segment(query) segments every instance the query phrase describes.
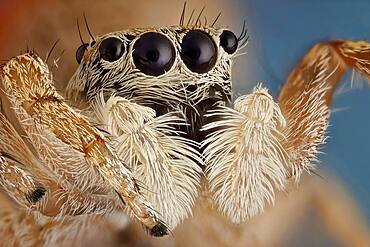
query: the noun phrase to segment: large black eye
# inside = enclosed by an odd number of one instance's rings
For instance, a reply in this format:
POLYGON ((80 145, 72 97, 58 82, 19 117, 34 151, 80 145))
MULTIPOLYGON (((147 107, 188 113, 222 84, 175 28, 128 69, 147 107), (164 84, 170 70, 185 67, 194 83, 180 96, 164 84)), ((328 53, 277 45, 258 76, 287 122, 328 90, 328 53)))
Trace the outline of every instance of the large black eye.
POLYGON ((150 32, 142 35, 135 43, 133 47, 133 60, 135 65, 139 70, 148 75, 157 76, 163 74, 171 68, 174 62, 175 58, 175 51, 174 47, 168 38, 161 34, 152 32, 150 32))
POLYGON ((109 62, 112 62, 118 60, 123 54, 125 49, 124 44, 120 39, 114 37, 110 37, 102 41, 99 47, 99 49, 100 57, 105 60, 109 62))
POLYGON ((226 30, 221 34, 220 39, 220 45, 228 54, 232 54, 237 50, 238 46, 238 40, 234 33, 230 31, 226 30))
POLYGON ((201 31, 190 31, 183 37, 181 48, 182 46, 181 56, 185 64, 191 71, 199 73, 205 73, 212 69, 216 62, 217 58, 217 49, 215 44, 209 35, 201 31))
POLYGON ((87 48, 88 44, 83 44, 77 49, 76 54, 76 60, 78 63, 79 64, 80 64, 84 54, 87 48))

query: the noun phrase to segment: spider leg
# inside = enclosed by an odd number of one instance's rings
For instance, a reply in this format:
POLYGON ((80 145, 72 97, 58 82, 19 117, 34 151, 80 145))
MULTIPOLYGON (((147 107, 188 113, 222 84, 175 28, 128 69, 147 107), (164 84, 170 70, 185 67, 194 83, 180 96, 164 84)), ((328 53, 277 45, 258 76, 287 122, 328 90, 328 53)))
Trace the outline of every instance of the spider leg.
MULTIPOLYGON (((77 238, 79 230, 76 226, 81 226, 79 213, 86 215, 91 214, 95 215, 109 211, 119 207, 110 197, 87 194, 82 193, 75 188, 70 188, 67 190, 59 184, 51 171, 46 172, 45 166, 42 170, 39 163, 12 125, 2 113, 0 113, 0 188, 14 201, 9 203, 3 204, 10 199, 1 198, 0 205, 0 231, 2 238, 2 245, 7 246, 17 246, 17 244, 24 246, 40 246, 42 243, 46 245, 54 245, 56 239, 62 239, 64 233, 77 238), (18 229, 27 229, 27 231, 21 231, 18 229)), ((3 193, 0 193, 0 197, 3 197, 3 193)))
POLYGON ((47 166, 42 163, 42 161, 37 159, 12 125, 2 113, 0 113, 0 159, 1 163, 0 174, 0 183, 2 187, 13 200, 25 208, 32 210, 37 210, 45 215, 52 216, 59 216, 85 214, 104 212, 111 211, 118 206, 116 202, 112 201, 109 197, 83 193, 77 188, 65 182, 52 171, 47 169, 47 166))
POLYGON ((286 123, 278 105, 268 93, 267 89, 257 86, 250 95, 241 96, 234 103, 235 109, 224 107, 211 111, 208 115, 220 120, 207 124, 202 128, 206 131, 213 131, 203 143, 206 168, 205 172, 209 182, 209 188, 215 204, 218 209, 235 223, 239 223, 261 212, 266 202, 274 202, 274 187, 281 189, 285 187, 287 173, 285 168, 287 155, 281 143, 283 136, 280 130, 286 123))
POLYGON ((287 121, 287 126, 283 131, 285 138, 282 144, 289 155, 288 171, 289 176, 297 181, 303 171, 309 171, 313 169, 313 161, 315 161, 319 146, 325 142, 325 135, 328 124, 330 112, 329 108, 333 98, 335 90, 345 72, 348 68, 354 69, 370 80, 370 44, 362 41, 332 41, 334 42, 323 43, 315 45, 305 56, 300 63, 292 72, 281 90, 278 101, 284 116, 287 121))
POLYGON ((110 184, 120 197, 128 206, 129 211, 150 230, 153 235, 163 236, 168 233, 166 227, 159 218, 157 214, 145 200, 139 192, 137 185, 130 172, 119 159, 109 146, 104 140, 102 134, 95 128, 90 125, 84 118, 65 103, 63 99, 57 92, 51 81, 51 76, 46 66, 39 57, 32 53, 28 53, 11 59, 2 69, 2 80, 5 93, 10 97, 14 108, 21 109, 27 116, 35 121, 40 128, 46 129, 56 138, 76 151, 83 155, 87 163, 94 167, 105 180, 110 184))
POLYGON ((0 155, 0 183, 3 189, 7 191, 10 196, 21 205, 25 207, 31 207, 31 203, 35 203, 42 198, 43 194, 45 193, 45 189, 41 186, 37 186, 31 175, 25 171, 21 169, 14 163, 18 162, 9 158, 4 155, 0 155))
POLYGON ((370 44, 362 41, 355 42, 349 41, 335 41, 316 45, 310 50, 297 67, 291 74, 282 89, 277 104, 264 88, 257 86, 250 95, 240 96, 234 103, 234 109, 223 107, 208 113, 221 119, 204 126, 204 130, 213 130, 213 133, 203 142, 206 167, 206 173, 211 191, 217 208, 234 222, 239 223, 263 211, 266 202, 274 203, 274 189, 282 190, 291 179, 298 181, 303 171, 312 171, 319 147, 325 143, 330 111, 329 107, 336 87, 347 68, 353 68, 370 79, 370 44))
MULTIPOLYGON (((96 242, 97 236, 102 237, 106 240, 115 239, 115 229, 120 226, 122 227, 127 223, 119 224, 115 223, 101 215, 96 215, 92 217, 88 215, 68 216, 61 219, 57 218, 47 217, 35 211, 29 211, 26 209, 18 207, 2 193, 0 193, 0 225, 1 245, 4 246, 87 246, 88 239, 94 239, 96 242)), ((123 217, 121 220, 126 221, 123 217)))
POLYGON ((155 117, 155 111, 151 108, 140 105, 118 96, 111 96, 106 103, 102 95, 97 95, 92 105, 98 120, 112 136, 112 144, 117 151, 119 156, 126 164, 130 164, 130 167, 134 173, 134 177, 143 182, 144 186, 141 191, 144 197, 152 204, 168 225, 171 230, 190 214, 195 200, 200 183, 201 167, 202 161, 198 152, 195 147, 196 144, 185 138, 180 137, 178 132, 175 127, 186 123, 178 117, 179 113, 169 113, 159 117, 155 117))

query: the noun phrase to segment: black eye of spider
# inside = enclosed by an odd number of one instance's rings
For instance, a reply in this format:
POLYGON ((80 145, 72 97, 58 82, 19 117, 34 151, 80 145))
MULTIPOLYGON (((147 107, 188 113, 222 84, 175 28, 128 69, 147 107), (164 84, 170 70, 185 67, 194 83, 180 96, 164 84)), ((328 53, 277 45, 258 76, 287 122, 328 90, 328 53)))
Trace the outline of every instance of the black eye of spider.
POLYGON ((76 60, 78 63, 79 64, 80 64, 84 54, 87 48, 88 44, 83 44, 77 49, 76 54, 76 60))
POLYGON ((220 39, 220 45, 228 54, 232 54, 237 50, 238 46, 238 40, 234 33, 230 31, 226 30, 221 34, 220 39))
POLYGON ((120 39, 114 37, 110 37, 103 40, 100 44, 99 49, 100 57, 106 61, 111 62, 118 60, 123 54, 125 49, 124 44, 120 39))
POLYGON ((135 43, 133 49, 133 60, 136 67, 142 72, 148 75, 157 76, 163 74, 171 68, 174 62, 175 58, 175 50, 170 40, 163 35, 158 33, 150 32, 142 35, 135 43))
POLYGON ((212 69, 216 62, 217 58, 217 49, 215 44, 209 35, 201 31, 189 31, 183 38, 181 48, 182 47, 181 56, 186 66, 192 71, 198 73, 205 73, 212 69))

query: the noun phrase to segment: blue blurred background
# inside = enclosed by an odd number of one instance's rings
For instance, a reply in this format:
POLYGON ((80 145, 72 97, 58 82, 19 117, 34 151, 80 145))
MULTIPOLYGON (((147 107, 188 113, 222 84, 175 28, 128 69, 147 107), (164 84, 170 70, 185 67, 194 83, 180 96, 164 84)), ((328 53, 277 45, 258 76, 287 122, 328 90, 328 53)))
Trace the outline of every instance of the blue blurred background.
MULTIPOLYGON (((282 0, 278 1, 260 0, 241 1, 244 9, 250 38, 247 50, 247 59, 240 65, 236 65, 238 71, 243 71, 240 66, 248 68, 243 76, 237 76, 236 92, 247 92, 257 83, 262 82, 270 88, 272 94, 276 96, 279 90, 291 71, 303 56, 315 43, 332 39, 349 39, 370 41, 370 1, 332 0, 322 1, 318 0, 300 1, 282 0)), ((328 142, 322 150, 325 154, 320 155, 320 164, 323 168, 333 172, 348 186, 353 197, 358 201, 360 206, 367 216, 367 221, 370 222, 370 112, 370 90, 364 79, 359 76, 355 76, 354 86, 351 90, 351 70, 342 81, 342 90, 339 89, 334 101, 333 108, 335 112, 331 115, 331 123, 328 142)))

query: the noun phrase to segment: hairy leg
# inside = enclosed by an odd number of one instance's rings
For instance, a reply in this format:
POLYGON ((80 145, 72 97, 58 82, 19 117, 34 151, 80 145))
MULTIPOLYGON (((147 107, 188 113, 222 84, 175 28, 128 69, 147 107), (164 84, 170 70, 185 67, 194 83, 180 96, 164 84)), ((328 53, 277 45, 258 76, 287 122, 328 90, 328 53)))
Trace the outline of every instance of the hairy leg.
POLYGON ((122 246, 118 244, 122 241, 119 236, 119 232, 126 227, 128 220, 126 216, 114 214, 114 218, 97 215, 93 217, 89 215, 67 216, 62 219, 58 219, 53 217, 47 217, 35 211, 31 212, 24 208, 20 208, 3 193, 0 191, 0 224, 1 246, 68 246, 122 246))
POLYGON ((33 53, 31 52, 12 59, 2 68, 2 79, 4 91, 10 99, 12 106, 20 111, 30 119, 33 119, 38 128, 45 130, 75 151, 83 155, 87 163, 94 167, 97 171, 110 185, 128 206, 129 211, 145 225, 150 230, 153 235, 163 235, 167 233, 166 228, 158 217, 158 215, 144 199, 139 192, 138 187, 130 172, 119 159, 109 146, 104 140, 102 135, 99 130, 93 127, 84 118, 65 103, 62 97, 58 95, 51 81, 51 76, 45 64, 33 53))
POLYGON ((191 213, 194 202, 197 196, 202 172, 201 168, 202 160, 196 148, 197 144, 187 139, 180 137, 178 131, 176 131, 176 126, 186 124, 184 120, 178 117, 181 112, 173 112, 156 118, 154 110, 148 107, 142 106, 118 96, 112 96, 106 103, 102 97, 96 97, 96 101, 91 104, 99 121, 111 135, 111 142, 117 151, 120 158, 132 168, 135 177, 144 183, 146 187, 141 191, 144 196, 158 211, 164 218, 169 227, 172 229, 191 213))
POLYGON ((219 116, 221 120, 207 125, 203 128, 216 130, 205 142, 206 172, 213 197, 218 209, 235 222, 241 222, 261 212, 267 202, 274 202, 274 188, 282 190, 290 179, 298 181, 303 171, 312 171, 320 145, 324 143, 330 112, 329 108, 336 86, 347 68, 353 68, 369 78, 370 45, 365 42, 335 41, 316 45, 310 50, 290 76, 282 89, 277 104, 266 90, 260 87, 255 88, 252 94, 240 97, 234 102, 235 110, 225 107, 208 114, 219 116))

